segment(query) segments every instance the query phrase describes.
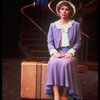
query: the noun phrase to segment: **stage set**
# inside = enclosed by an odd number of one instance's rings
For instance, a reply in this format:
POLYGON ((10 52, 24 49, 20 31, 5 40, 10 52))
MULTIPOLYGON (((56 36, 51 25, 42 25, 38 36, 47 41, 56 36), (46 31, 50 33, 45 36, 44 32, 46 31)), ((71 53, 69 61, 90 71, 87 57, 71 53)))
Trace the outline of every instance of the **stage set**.
MULTIPOLYGON (((61 0, 29 0, 31 1, 26 0, 25 2, 21 1, 17 3, 13 3, 17 5, 18 5, 18 9, 17 9, 9 8, 5 8, 9 6, 7 5, 3 2, 2 4, 4 8, 1 10, 3 11, 2 16, 9 16, 10 14, 10 19, 12 19, 13 14, 15 14, 14 20, 12 22, 10 27, 7 23, 7 20, 10 24, 9 18, 5 20, 6 17, 2 20, 5 21, 5 26, 3 23, 3 28, 2 33, 3 31, 2 56, 2 93, 2 100, 53 100, 53 97, 48 95, 44 94, 45 81, 47 68, 47 63, 50 57, 47 46, 47 37, 49 25, 52 22, 59 19, 59 16, 57 16, 55 9, 56 4, 61 0), (8 11, 12 11, 12 15, 10 13, 6 15, 8 9, 8 11), (13 12, 15 9, 17 10, 17 13, 13 12), (5 38, 6 34, 8 37, 5 38), (18 13, 19 15, 16 14, 18 13), (17 18, 18 15, 18 20, 17 18), (6 29, 7 26, 7 31, 6 29), (15 30, 18 29, 17 31, 15 30)), ((81 24, 82 32, 81 30, 82 38, 82 45, 79 52, 78 59, 79 60, 77 66, 81 89, 82 91, 83 100, 98 100, 98 53, 97 46, 98 42, 97 37, 98 32, 97 28, 98 6, 98 1, 96 0, 68 0, 71 2, 76 6, 77 12, 74 18, 75 20, 80 22, 81 24)), ((69 96, 69 100, 73 100, 73 98, 69 96)))

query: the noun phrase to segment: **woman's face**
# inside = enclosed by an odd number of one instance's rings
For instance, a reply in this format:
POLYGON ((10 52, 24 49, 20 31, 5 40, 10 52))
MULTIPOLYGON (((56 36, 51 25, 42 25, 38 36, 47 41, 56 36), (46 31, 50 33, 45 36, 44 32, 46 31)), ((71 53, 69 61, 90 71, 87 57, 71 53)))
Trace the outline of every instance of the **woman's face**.
POLYGON ((64 19, 69 18, 69 10, 66 6, 62 6, 60 9, 59 13, 61 18, 64 19))

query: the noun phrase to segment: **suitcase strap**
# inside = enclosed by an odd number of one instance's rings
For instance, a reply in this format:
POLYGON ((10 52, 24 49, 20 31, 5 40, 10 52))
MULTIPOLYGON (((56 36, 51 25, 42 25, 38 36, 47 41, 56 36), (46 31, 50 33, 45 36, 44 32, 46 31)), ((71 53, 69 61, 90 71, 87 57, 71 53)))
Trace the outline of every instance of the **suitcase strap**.
POLYGON ((42 62, 37 62, 36 67, 36 98, 41 98, 41 85, 42 73, 42 62))

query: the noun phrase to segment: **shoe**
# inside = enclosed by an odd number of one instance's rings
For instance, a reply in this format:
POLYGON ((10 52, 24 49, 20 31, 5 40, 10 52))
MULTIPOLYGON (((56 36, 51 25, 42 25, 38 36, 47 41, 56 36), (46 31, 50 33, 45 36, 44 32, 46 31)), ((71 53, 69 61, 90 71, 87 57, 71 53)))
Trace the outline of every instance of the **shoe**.
POLYGON ((74 96, 73 100, 81 100, 79 98, 75 98, 74 96))
POLYGON ((68 98, 62 97, 61 96, 61 100, 68 100, 68 98))

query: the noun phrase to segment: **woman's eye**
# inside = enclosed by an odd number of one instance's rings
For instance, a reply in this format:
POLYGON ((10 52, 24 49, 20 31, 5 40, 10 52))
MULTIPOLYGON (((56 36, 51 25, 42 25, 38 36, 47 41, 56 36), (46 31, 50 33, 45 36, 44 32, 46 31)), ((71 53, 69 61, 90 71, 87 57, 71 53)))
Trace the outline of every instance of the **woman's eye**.
POLYGON ((69 11, 69 9, 65 8, 67 9, 63 8, 61 8, 61 10, 64 10, 69 11))
POLYGON ((61 8, 61 10, 64 10, 64 8, 61 8))

